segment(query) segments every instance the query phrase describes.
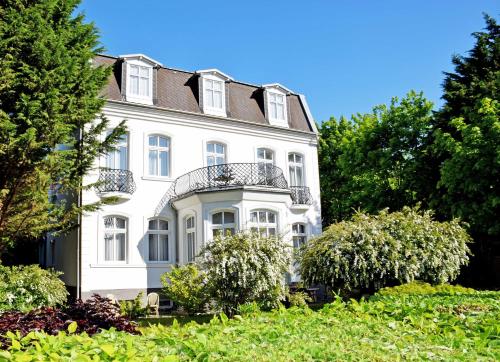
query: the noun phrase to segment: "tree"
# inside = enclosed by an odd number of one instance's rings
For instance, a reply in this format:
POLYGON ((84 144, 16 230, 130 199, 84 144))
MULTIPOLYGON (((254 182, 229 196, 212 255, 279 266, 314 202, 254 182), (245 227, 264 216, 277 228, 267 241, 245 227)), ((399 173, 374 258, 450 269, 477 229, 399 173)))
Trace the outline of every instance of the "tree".
POLYGON ((279 238, 266 238, 254 233, 241 232, 234 235, 218 236, 204 247, 201 253, 201 264, 208 282, 209 295, 226 314, 232 315, 236 312, 239 305, 251 302, 257 302, 264 308, 275 308, 281 300, 285 299, 284 275, 289 269, 291 261, 291 253, 287 244, 279 238))
POLYGON ((485 15, 486 31, 474 33, 476 42, 468 56, 453 56, 455 72, 446 73, 443 85, 444 92, 443 97, 445 102, 441 110, 437 112, 433 127, 435 136, 434 149, 436 156, 441 162, 439 187, 442 191, 441 197, 433 202, 435 206, 446 213, 447 217, 460 217, 469 223, 473 232, 485 235, 500 236, 500 123, 499 119, 500 111, 499 105, 500 99, 499 87, 500 71, 500 27, 494 19, 485 15))
POLYGON ((325 210, 324 225, 348 218, 358 209, 372 213, 388 207, 392 211, 401 210, 403 206, 413 205, 426 199, 428 184, 423 176, 430 172, 422 161, 427 155, 425 146, 429 137, 433 105, 422 94, 411 91, 403 99, 393 98, 389 106, 384 105, 376 106, 371 114, 359 114, 352 116, 351 124, 343 118, 338 122, 333 118, 321 125, 319 147, 323 210, 325 210))
POLYGON ((61 230, 74 225, 77 213, 95 209, 98 205, 79 206, 48 199, 49 189, 57 185, 57 191, 75 197, 81 189, 93 185, 82 185, 82 177, 91 167, 96 157, 108 151, 124 131, 123 123, 102 141, 101 136, 109 124, 99 113, 105 101, 98 95, 106 83, 111 70, 102 66, 95 66, 92 62, 94 56, 103 50, 99 44, 97 30, 93 24, 86 24, 82 15, 72 16, 80 0, 5 0, 0 7, 0 254, 18 238, 37 237, 49 230, 61 230))
POLYGON ((361 289, 372 291, 387 286, 410 282, 417 279, 433 283, 442 283, 456 279, 462 265, 467 264, 468 260, 470 237, 457 219, 447 222, 434 221, 431 211, 421 212, 416 208, 412 209, 405 207, 401 211, 390 213, 386 209, 375 215, 356 213, 350 221, 344 221, 332 225, 319 237, 310 241, 300 253, 300 274, 307 284, 323 284, 340 290, 361 289))

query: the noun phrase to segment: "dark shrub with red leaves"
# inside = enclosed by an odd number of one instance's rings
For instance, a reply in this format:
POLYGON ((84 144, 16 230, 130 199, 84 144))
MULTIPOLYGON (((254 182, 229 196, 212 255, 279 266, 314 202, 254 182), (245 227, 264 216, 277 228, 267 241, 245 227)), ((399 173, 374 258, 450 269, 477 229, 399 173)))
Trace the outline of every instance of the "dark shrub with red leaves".
POLYGON ((27 313, 12 311, 6 312, 0 315, 0 348, 7 346, 9 339, 4 337, 7 331, 19 331, 22 336, 26 335, 31 331, 41 331, 55 336, 59 331, 66 331, 68 326, 71 322, 76 321, 78 326, 77 333, 86 332, 90 335, 97 333, 102 329, 108 329, 113 327, 117 330, 137 334, 136 325, 125 317, 120 315, 119 307, 114 304, 108 299, 95 294, 91 298, 84 302, 79 300, 68 307, 64 309, 45 307, 34 310, 27 313))

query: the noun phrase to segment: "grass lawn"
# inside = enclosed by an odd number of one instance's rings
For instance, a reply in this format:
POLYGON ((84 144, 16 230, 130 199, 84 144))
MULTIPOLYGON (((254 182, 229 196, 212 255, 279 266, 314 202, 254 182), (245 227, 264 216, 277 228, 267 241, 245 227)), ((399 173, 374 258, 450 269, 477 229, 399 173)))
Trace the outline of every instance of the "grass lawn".
POLYGON ((268 312, 255 312, 229 320, 224 316, 214 318, 208 322, 200 324, 193 321, 183 324, 167 319, 171 326, 159 325, 141 328, 142 335, 134 335, 113 331, 105 331, 92 337, 84 335, 69 335, 49 336, 42 334, 34 334, 23 340, 8 352, 0 352, 0 358, 28 361, 33 360, 67 360, 86 361, 95 360, 140 361, 215 360, 242 361, 301 361, 324 360, 356 360, 379 361, 409 359, 414 360, 438 360, 491 361, 500 360, 500 292, 474 292, 464 293, 440 293, 432 295, 380 295, 361 302, 352 301, 346 303, 338 300, 317 311, 294 308, 268 312))

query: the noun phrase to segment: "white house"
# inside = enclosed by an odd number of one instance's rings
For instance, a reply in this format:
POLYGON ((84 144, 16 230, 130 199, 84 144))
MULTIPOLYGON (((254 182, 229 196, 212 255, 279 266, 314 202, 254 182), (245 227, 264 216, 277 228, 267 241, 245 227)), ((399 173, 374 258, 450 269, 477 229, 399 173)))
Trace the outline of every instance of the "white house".
POLYGON ((266 235, 281 235, 292 245, 296 246, 321 232, 320 197, 317 151, 317 129, 304 97, 279 84, 253 85, 237 81, 217 69, 189 72, 168 68, 141 53, 117 57, 99 56, 94 63, 112 65, 114 70, 104 94, 107 100, 103 111, 113 126, 126 119, 128 133, 122 139, 114 152, 96 161, 94 171, 86 177, 85 184, 101 181, 97 188, 83 192, 81 202, 88 204, 110 195, 119 197, 118 203, 105 206, 97 212, 82 216, 80 228, 62 237, 48 237, 43 252, 44 263, 64 272, 63 280, 77 297, 88 298, 92 293, 113 294, 119 299, 132 299, 139 291, 149 292, 161 287, 160 276, 174 264, 183 264, 193 260, 202 246, 211 240, 216 233, 243 230, 256 230, 266 235))

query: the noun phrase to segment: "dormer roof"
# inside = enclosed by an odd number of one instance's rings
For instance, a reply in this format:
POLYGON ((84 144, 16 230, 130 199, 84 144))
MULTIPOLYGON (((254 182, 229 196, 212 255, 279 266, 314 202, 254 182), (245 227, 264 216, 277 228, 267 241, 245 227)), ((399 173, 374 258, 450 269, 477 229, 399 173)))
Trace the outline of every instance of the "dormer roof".
POLYGON ((217 69, 213 68, 211 69, 199 70, 194 73, 196 74, 205 75, 209 74, 210 75, 214 75, 227 81, 230 80, 230 81, 234 81, 234 79, 233 78, 217 69))
POLYGON ((272 88, 270 89, 274 88, 279 90, 286 94, 288 94, 295 93, 279 83, 272 83, 270 84, 265 84, 261 86, 266 89, 272 88))
POLYGON ((147 56, 143 54, 137 53, 139 54, 132 54, 120 55, 119 58, 122 59, 135 59, 147 62, 154 66, 158 66, 162 67, 163 65, 159 62, 150 57, 147 56))

